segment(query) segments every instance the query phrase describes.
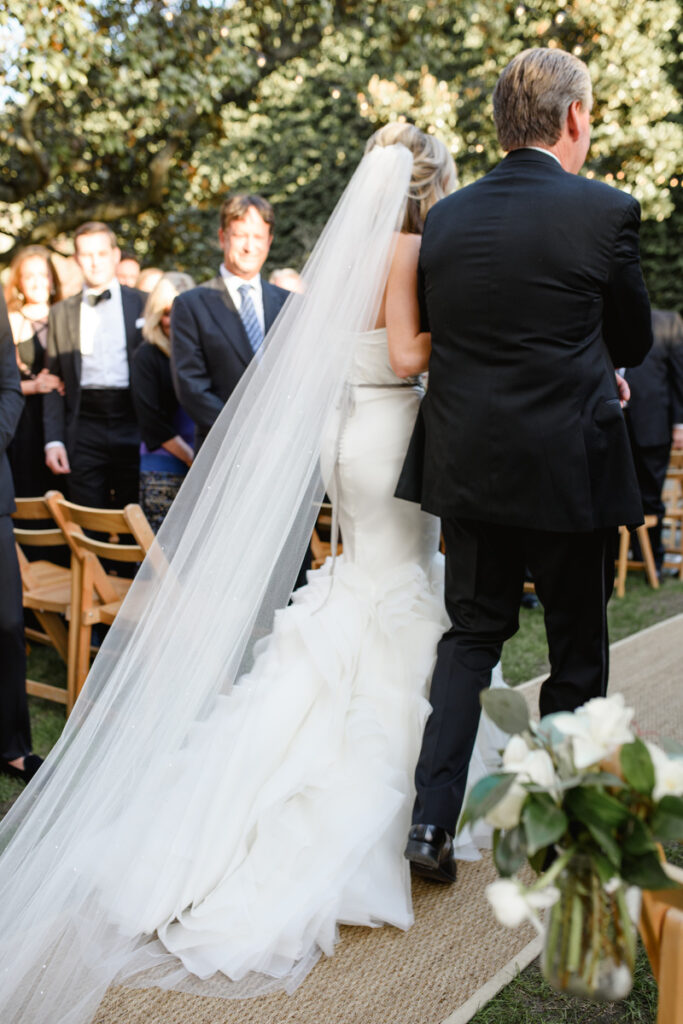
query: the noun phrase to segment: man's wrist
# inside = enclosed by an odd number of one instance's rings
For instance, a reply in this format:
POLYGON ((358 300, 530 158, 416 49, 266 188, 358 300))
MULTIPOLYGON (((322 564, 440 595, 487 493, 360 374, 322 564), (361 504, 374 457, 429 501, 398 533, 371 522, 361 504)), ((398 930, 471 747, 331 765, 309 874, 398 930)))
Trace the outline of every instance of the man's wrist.
POLYGON ((45 443, 44 447, 45 453, 50 449, 57 448, 65 449, 65 445, 60 441, 50 441, 45 443))

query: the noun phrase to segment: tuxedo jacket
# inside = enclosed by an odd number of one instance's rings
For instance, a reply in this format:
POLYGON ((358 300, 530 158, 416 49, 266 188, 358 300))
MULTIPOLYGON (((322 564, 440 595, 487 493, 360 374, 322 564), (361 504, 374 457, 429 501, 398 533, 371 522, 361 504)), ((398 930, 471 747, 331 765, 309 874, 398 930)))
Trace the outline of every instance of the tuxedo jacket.
POLYGON ((652 310, 652 322, 654 342, 652 348, 640 366, 627 370, 626 377, 631 389, 631 396, 626 413, 633 439, 639 448, 670 445, 673 424, 683 424, 683 320, 677 312, 652 310))
MULTIPOLYGON (((81 388, 80 311, 82 296, 80 292, 54 305, 50 311, 48 323, 47 364, 50 371, 60 377, 64 383, 65 393, 62 397, 55 391, 45 394, 43 403, 44 442, 59 441, 65 445, 69 454, 73 454, 76 438, 81 398, 81 388)), ((141 317, 147 297, 146 293, 121 285, 121 295, 126 335, 126 343, 129 371, 135 350, 142 340, 141 329, 135 325, 141 317)))
MULTIPOLYGON (((252 358, 253 352, 241 319, 222 278, 218 277, 180 294, 174 301, 171 322, 171 365, 175 389, 181 405, 195 423, 197 448, 201 445, 252 358)), ((266 334, 290 293, 262 280, 262 292, 266 334)))
POLYGON ((8 515, 15 511, 14 489, 10 465, 6 452, 18 425, 24 405, 24 400, 21 390, 20 375, 16 359, 16 354, 4 298, 0 292, 0 515, 8 515))
POLYGON ((530 149, 515 150, 485 177, 436 204, 427 217, 421 248, 418 278, 420 302, 432 341, 428 384, 396 495, 421 502, 425 509, 443 517, 462 517, 508 526, 560 532, 579 532, 642 521, 642 509, 624 417, 616 391, 614 366, 632 366, 642 361, 652 344, 649 302, 638 259, 639 205, 628 194, 565 171, 553 157, 530 149))

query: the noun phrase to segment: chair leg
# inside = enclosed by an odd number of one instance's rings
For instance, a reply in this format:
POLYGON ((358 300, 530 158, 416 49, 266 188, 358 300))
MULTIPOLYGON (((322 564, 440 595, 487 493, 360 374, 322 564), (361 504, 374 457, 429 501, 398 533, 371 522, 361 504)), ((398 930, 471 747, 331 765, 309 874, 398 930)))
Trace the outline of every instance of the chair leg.
POLYGON ((645 565, 646 572, 649 583, 653 589, 659 589, 659 582, 651 546, 648 530, 646 525, 640 525, 637 529, 637 533, 645 565))
POLYGON ((82 563, 76 556, 72 555, 71 563, 72 583, 68 633, 67 684, 67 717, 75 703, 78 691, 76 685, 78 670, 79 640, 81 620, 83 569, 82 563))
POLYGON ((622 598, 625 596, 625 586, 627 567, 627 563, 630 538, 628 529, 624 526, 620 526, 619 531, 620 535, 618 560, 617 567, 617 578, 616 593, 617 597, 622 598))
POLYGON ((34 614, 42 626, 57 651, 64 662, 68 662, 68 637, 67 630, 60 616, 55 612, 44 612, 34 609, 34 614))

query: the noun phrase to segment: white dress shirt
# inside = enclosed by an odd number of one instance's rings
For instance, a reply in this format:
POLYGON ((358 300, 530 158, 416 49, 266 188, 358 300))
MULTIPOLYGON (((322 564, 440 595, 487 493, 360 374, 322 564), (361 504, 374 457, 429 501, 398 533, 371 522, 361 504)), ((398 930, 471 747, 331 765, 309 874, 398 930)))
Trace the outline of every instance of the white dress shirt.
POLYGON ((86 300, 86 295, 93 294, 106 290, 84 288, 80 311, 80 347, 82 363, 80 384, 82 388, 129 388, 129 368, 126 341, 126 333, 120 285, 115 278, 106 287, 111 293, 111 297, 91 307, 86 300))
POLYGON ((522 148, 533 150, 543 153, 551 157, 555 160, 562 166, 560 161, 556 154, 545 148, 536 146, 526 146, 522 148))
POLYGON ((265 336, 265 318, 263 305, 262 284, 260 274, 248 280, 243 279, 233 274, 226 269, 225 264, 220 265, 220 275, 224 281, 229 294, 237 310, 241 311, 242 297, 239 291, 239 287, 246 284, 250 286, 250 292, 256 315, 265 336))

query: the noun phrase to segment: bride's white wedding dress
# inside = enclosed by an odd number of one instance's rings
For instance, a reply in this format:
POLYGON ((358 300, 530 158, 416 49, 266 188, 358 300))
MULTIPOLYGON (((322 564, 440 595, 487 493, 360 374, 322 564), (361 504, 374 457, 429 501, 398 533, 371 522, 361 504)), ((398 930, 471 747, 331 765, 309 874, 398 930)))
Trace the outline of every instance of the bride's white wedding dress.
MULTIPOLYGON (((83 852, 82 871, 94 874, 99 897, 124 934, 157 933, 161 942, 193 974, 205 979, 218 971, 236 981, 253 971, 297 984, 321 953, 332 953, 339 923, 409 927, 413 919, 409 867, 402 854, 413 800, 413 772, 429 707, 426 694, 439 636, 448 627, 443 604, 443 573, 438 520, 393 495, 423 390, 395 376, 389 363, 385 329, 365 333, 357 339, 350 386, 323 450, 323 465, 333 472, 344 554, 309 575, 309 584, 293 595, 293 604, 277 613, 273 633, 259 643, 253 668, 191 729, 179 754, 154 757, 118 821, 83 852)), ((470 783, 494 767, 505 737, 483 720, 470 771, 470 783)), ((457 839, 457 855, 472 860, 486 835, 471 837, 467 831, 457 839)), ((503 685, 497 668, 494 683, 503 685)))

